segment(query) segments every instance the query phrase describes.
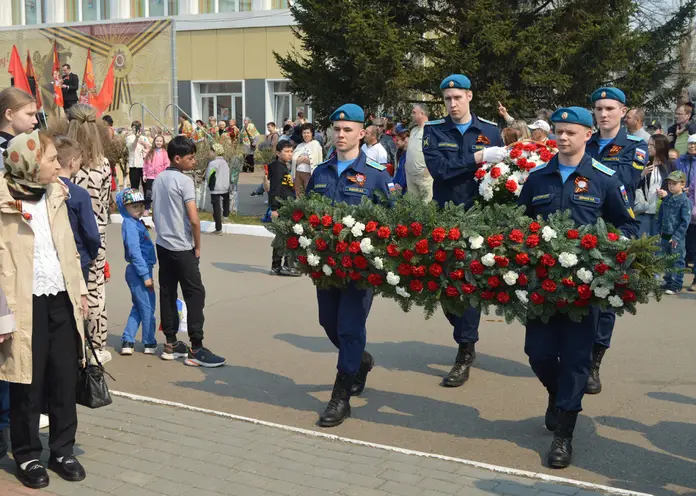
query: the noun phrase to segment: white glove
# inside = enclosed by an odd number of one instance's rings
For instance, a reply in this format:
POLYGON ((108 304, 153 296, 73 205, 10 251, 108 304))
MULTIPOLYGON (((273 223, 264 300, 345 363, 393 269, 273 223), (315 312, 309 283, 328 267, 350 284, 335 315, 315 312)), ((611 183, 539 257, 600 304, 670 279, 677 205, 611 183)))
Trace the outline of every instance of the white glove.
POLYGON ((483 149, 483 161, 487 163, 492 163, 494 164, 502 162, 507 155, 507 149, 504 147, 489 147, 483 149))

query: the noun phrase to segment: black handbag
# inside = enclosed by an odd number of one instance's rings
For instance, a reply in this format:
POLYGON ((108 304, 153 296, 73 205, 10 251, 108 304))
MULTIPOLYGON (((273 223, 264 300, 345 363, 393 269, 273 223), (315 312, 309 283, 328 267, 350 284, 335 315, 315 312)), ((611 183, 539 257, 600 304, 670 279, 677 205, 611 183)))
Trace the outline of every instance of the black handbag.
POLYGON ((77 404, 94 409, 109 405, 112 401, 104 375, 108 375, 113 380, 115 380, 104 368, 97 357, 89 333, 85 331, 85 337, 92 353, 98 365, 91 365, 88 361, 86 367, 78 369, 78 375, 76 393, 76 398, 77 404))

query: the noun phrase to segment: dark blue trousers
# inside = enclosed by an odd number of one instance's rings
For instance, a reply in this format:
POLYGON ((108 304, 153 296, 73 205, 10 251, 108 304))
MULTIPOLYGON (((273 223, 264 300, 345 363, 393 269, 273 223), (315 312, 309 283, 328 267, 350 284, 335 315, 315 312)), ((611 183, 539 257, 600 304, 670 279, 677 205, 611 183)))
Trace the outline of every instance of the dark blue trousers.
POLYGON ((10 402, 9 383, 4 381, 0 381, 0 430, 1 430, 9 426, 10 402))
POLYGON ((579 323, 572 322, 567 316, 559 315, 552 317, 546 325, 538 319, 528 321, 526 326, 525 351, 529 358, 530 365, 541 382, 551 394, 556 394, 556 407, 566 411, 582 411, 581 404, 590 370, 592 359, 592 348, 596 337, 597 309, 592 307, 590 314, 579 323))
POLYGON ((470 306, 461 317, 453 314, 445 313, 445 315, 450 323, 453 327, 453 338, 458 344, 475 343, 479 340, 479 333, 480 311, 470 306))
POLYGON ((610 347, 611 340, 616 319, 616 315, 614 309, 608 309, 604 310, 598 310, 598 319, 595 343, 606 348, 610 347))
POLYGON ((337 369, 341 373, 353 375, 358 372, 366 343, 366 323, 373 300, 373 291, 369 289, 365 290, 357 289, 351 285, 345 289, 331 289, 327 290, 317 289, 317 297, 319 312, 319 321, 331 341, 339 350, 337 369))

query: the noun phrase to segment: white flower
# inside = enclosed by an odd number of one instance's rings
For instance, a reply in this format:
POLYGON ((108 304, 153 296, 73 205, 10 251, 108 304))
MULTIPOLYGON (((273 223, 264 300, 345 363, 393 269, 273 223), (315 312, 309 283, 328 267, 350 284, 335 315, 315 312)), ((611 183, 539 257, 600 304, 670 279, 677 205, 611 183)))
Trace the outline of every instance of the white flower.
POLYGON ((575 266, 578 262, 578 257, 574 254, 566 252, 562 252, 559 256, 558 260, 562 267, 569 268, 575 266))
POLYGON ((584 283, 589 284, 593 279, 593 274, 588 270, 584 268, 582 268, 577 271, 577 275, 584 283))
POLYGON ((481 258, 481 262, 487 267, 491 267, 495 265, 495 257, 493 253, 488 253, 481 258))
POLYGON ((545 226, 542 231, 542 237, 544 241, 548 242, 552 239, 557 238, 557 234, 555 230, 554 230, 549 226, 545 226))
POLYGON ((509 179, 513 180, 519 184, 524 182, 525 177, 522 171, 515 171, 510 175, 509 179))
POLYGON ((360 243, 360 246, 362 253, 367 254, 371 253, 374 249, 373 245, 372 244, 371 239, 367 238, 363 238, 360 243))
POLYGON ((362 236, 365 228, 365 224, 356 221, 351 229, 351 232, 354 237, 358 237, 362 236))
POLYGON ((300 224, 295 224, 292 229, 293 229, 293 232, 297 235, 302 235, 304 232, 303 226, 300 224))
POLYGON ((400 281, 400 277, 392 272, 388 272, 386 277, 387 283, 393 286, 396 286, 399 282, 400 281))
POLYGON ((323 271, 325 275, 330 276, 333 272, 332 268, 329 265, 325 264, 324 264, 322 268, 323 271))
POLYGON ((528 296, 527 298, 528 292, 525 290, 516 290, 515 293, 518 299, 521 303, 526 304, 528 301, 528 296))
POLYGON ((300 236, 299 239, 299 243, 300 247, 304 249, 308 248, 311 244, 312 242, 310 238, 304 236, 300 236))
POLYGON ((379 257, 375 257, 373 261, 374 266, 379 270, 383 269, 383 259, 379 257))
POLYGON ((353 227, 356 221, 355 220, 352 216, 348 215, 342 219, 342 224, 349 228, 353 227))
POLYGON ((599 298, 603 298, 601 299, 607 298, 611 291, 611 289, 603 286, 598 286, 594 289, 594 294, 599 298))
POLYGON ((405 298, 409 298, 410 296, 410 295, 404 288, 399 286, 399 287, 396 288, 396 293, 401 296, 405 298))
POLYGON ((480 187, 480 193, 482 197, 485 201, 489 201, 493 198, 494 194, 493 188, 489 186, 485 185, 481 185, 484 186, 482 192, 480 187))
POLYGON ((309 253, 307 257, 307 262, 309 266, 315 267, 319 265, 321 259, 318 255, 311 253, 309 253))
POLYGON ((500 169, 501 175, 501 177, 503 177, 510 172, 510 168, 509 167, 506 163, 502 162, 496 166, 500 169))
POLYGON ((617 308, 622 307, 624 303, 622 299, 618 296, 614 295, 609 297, 608 300, 611 306, 617 308))
POLYGON ((469 237, 469 241, 471 249, 480 249, 482 246, 484 242, 484 238, 481 236, 477 236, 475 237, 469 237))
POLYGON ((507 285, 511 286, 515 284, 519 276, 516 272, 512 271, 509 271, 504 274, 503 279, 507 285))

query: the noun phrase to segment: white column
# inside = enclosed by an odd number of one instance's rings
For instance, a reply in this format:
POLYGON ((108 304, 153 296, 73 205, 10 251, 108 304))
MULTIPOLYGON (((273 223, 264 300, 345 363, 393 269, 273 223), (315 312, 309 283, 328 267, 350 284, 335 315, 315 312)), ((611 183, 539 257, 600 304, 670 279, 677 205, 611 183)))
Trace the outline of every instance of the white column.
POLYGON ((179 0, 179 14, 185 15, 192 14, 199 14, 199 4, 198 0, 179 0))
POLYGON ((65 2, 61 2, 53 0, 45 0, 43 2, 46 18, 42 21, 45 23, 64 23, 66 19, 66 15, 65 2))
POLYGON ((271 0, 253 0, 252 5, 252 11, 262 11, 271 10, 272 4, 271 0))
POLYGON ((117 19, 130 19, 131 17, 130 0, 111 0, 110 5, 110 19, 116 20, 117 19))
POLYGON ((12 2, 7 1, 5 2, 0 2, 0 26, 12 26, 12 2))

